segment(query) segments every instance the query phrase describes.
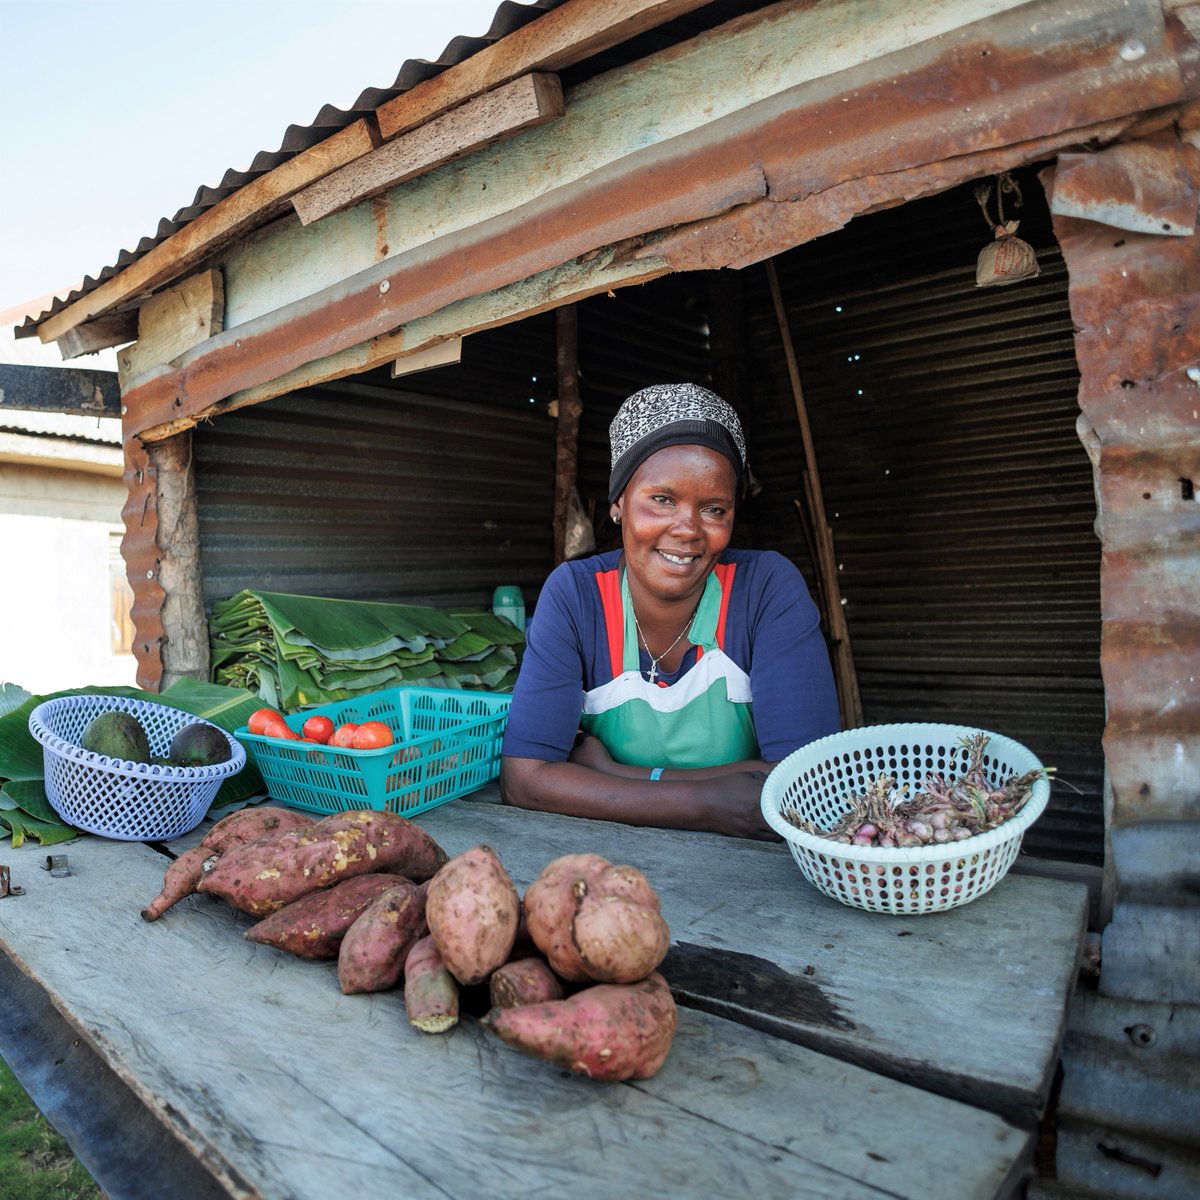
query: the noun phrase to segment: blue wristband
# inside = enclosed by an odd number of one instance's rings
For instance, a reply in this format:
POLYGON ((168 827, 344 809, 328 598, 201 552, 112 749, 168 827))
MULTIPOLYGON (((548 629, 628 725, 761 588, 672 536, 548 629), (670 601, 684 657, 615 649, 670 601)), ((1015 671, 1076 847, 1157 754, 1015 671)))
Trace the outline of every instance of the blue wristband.
POLYGON ((650 782, 659 780, 663 773, 664 768, 660 767, 656 767, 651 770, 649 777, 650 782))

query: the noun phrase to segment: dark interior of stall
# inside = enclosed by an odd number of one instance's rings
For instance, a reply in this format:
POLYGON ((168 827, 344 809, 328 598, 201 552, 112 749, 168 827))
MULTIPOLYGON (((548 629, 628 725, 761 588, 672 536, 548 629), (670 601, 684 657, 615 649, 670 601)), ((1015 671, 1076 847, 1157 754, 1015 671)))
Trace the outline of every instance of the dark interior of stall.
MULTIPOLYGON (((972 725, 1014 736, 1057 770, 1049 809, 1024 836, 1026 854, 1093 865, 1103 862, 1103 687, 1100 672, 1099 547, 1091 466, 1075 431, 1078 381, 1064 267, 1035 170, 1023 170, 1003 197, 1004 214, 1036 251, 1041 274, 1006 286, 976 287, 976 258, 994 236, 971 184, 871 215, 773 259, 797 363, 866 723, 924 720, 972 725)), ((196 430, 194 441, 206 604, 246 589, 443 605, 485 604, 500 583, 522 587, 528 612, 553 559, 555 316, 552 312, 465 337, 460 364, 394 377, 386 367, 236 411, 196 430)), ((673 276, 578 303, 579 378, 584 409, 579 437, 578 491, 601 549, 615 539, 606 504, 607 424, 626 395, 652 382, 692 380, 715 387, 736 404, 746 426, 752 487, 740 502, 736 541, 793 558, 815 590, 819 583, 806 529, 799 415, 765 263, 740 270, 673 276)))

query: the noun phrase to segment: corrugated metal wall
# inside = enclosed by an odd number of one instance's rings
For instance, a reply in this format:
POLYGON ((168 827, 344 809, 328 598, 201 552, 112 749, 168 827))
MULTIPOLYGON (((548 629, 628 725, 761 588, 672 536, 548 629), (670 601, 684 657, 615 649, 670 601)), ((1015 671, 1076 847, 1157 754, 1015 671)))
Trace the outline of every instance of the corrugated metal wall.
MULTIPOLYGON (((1006 196, 1006 213, 1037 248, 1042 275, 1007 287, 975 287, 975 256, 992 238, 969 186, 867 218, 775 260, 804 384, 867 722, 928 719, 973 724, 1012 735, 1059 771, 1049 809, 1025 837, 1027 852, 1093 864, 1102 862, 1104 839, 1102 812, 1104 696, 1100 671, 1099 544, 1094 534, 1095 504, 1090 463, 1076 433, 1078 381, 1065 272, 1036 179, 1023 173, 1021 209, 1006 196)), ((774 544, 802 564, 809 562, 792 498, 802 496, 797 420, 765 272, 753 267, 746 279, 753 401, 750 433, 754 470, 766 486, 755 507, 761 544, 774 544)))
POLYGON ((553 318, 522 323, 505 338, 497 330, 467 340, 461 365, 390 381, 386 368, 232 412, 194 434, 205 604, 247 587, 295 593, 444 605, 488 603, 496 585, 515 583, 531 594, 540 586, 552 553, 554 423, 543 402, 553 382, 553 318))
MULTIPOLYGON (((974 258, 991 237, 969 187, 858 220, 845 230, 776 259, 802 371, 867 720, 918 719, 962 721, 1011 734, 1059 771, 1049 810, 1025 838, 1028 852, 1097 865, 1103 858, 1103 689, 1099 669, 1099 550, 1090 464, 1075 432, 1077 378, 1064 270, 1036 179, 1022 175, 1021 231, 1038 247, 1042 276, 1006 288, 975 288, 974 258)), ((445 604, 485 602, 498 583, 517 583, 531 607, 551 563, 555 425, 546 404, 555 395, 553 313, 466 338, 462 364, 392 381, 379 370, 230 414, 194 432, 206 601, 246 588, 445 604)), ((744 312, 710 310, 728 276, 675 276, 579 304, 580 382, 584 406, 579 445, 579 488, 603 547, 616 532, 607 520, 608 423, 627 394, 654 381, 713 380, 709 324, 744 327, 743 399, 753 470, 763 489, 739 514, 740 543, 781 549, 814 578, 793 501, 802 494, 796 414, 763 267, 736 274, 744 312)))

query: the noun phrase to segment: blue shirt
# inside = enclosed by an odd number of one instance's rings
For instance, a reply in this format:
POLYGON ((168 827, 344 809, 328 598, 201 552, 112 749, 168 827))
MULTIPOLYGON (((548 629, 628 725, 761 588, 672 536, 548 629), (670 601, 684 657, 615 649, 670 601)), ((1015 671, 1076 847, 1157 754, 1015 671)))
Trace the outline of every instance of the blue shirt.
MULTIPOLYGON (((827 649, 819 625, 818 611, 796 566, 775 551, 726 550, 719 561, 737 564, 726 616, 724 651, 750 676, 755 730, 764 761, 775 762, 810 741, 839 729, 838 705, 827 649)), ((529 623, 526 645, 504 736, 504 755, 558 762, 567 760, 578 730, 584 694, 614 678, 597 575, 617 568, 621 551, 615 550, 562 564, 546 580, 529 623)), ((691 646, 676 673, 662 673, 661 680, 669 686, 695 665, 698 652, 691 646)), ((642 669, 649 669, 650 658, 642 651, 642 669)))

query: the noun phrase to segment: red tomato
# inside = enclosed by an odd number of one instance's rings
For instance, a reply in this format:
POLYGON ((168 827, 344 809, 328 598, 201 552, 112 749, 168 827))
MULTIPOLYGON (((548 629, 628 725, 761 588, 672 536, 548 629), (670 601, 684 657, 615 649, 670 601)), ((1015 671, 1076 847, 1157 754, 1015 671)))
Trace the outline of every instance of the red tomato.
POLYGON ((352 747, 352 739, 359 726, 354 722, 345 722, 334 731, 329 740, 330 745, 347 748, 352 747))
POLYGON ((330 718, 320 715, 314 715, 305 720, 302 730, 305 739, 323 743, 328 741, 334 730, 334 725, 330 718))
POLYGON ((273 708, 265 707, 257 710, 250 716, 248 723, 248 732, 257 735, 269 736, 269 729, 279 723, 284 723, 283 715, 273 708))
POLYGON ((359 726, 353 735, 352 747, 358 749, 376 749, 392 745, 395 739, 389 727, 381 721, 367 721, 359 726))

